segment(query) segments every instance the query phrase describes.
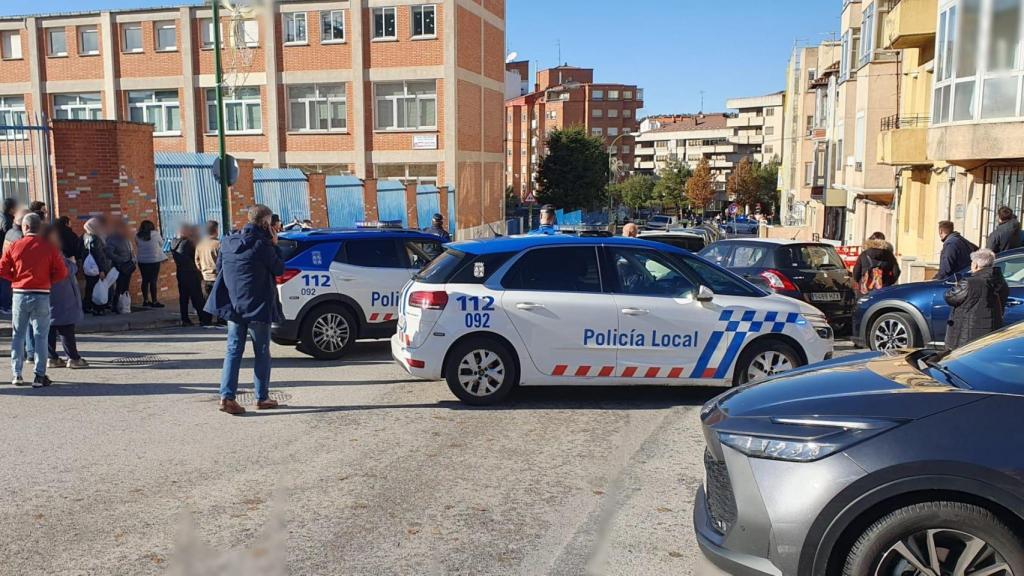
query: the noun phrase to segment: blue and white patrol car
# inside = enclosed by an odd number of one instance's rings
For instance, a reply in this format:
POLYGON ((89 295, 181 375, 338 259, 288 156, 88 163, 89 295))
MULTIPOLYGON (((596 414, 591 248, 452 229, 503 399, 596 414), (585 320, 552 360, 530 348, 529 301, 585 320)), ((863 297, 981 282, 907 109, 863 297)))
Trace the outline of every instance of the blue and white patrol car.
POLYGON ((369 223, 357 229, 324 229, 280 234, 278 245, 284 256, 286 271, 277 281, 284 319, 272 327, 272 339, 279 344, 297 344, 300 350, 318 359, 337 359, 343 356, 357 339, 386 338, 395 334, 401 290, 410 278, 444 250, 438 236, 374 223, 369 223))
POLYGON ((649 241, 617 237, 591 238, 557 235, 516 237, 454 243, 409 283, 402 293, 397 333, 392 338, 392 356, 412 375, 428 379, 445 379, 454 394, 471 405, 500 402, 517 385, 582 385, 660 384, 738 385, 832 357, 833 335, 825 317, 813 306, 788 297, 771 294, 685 250, 649 241))

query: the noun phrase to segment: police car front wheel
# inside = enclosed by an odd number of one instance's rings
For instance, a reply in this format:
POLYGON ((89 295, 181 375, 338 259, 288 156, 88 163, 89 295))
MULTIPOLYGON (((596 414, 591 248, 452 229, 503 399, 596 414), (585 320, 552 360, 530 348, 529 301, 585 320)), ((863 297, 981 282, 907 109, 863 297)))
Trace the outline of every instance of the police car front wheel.
POLYGON ((734 370, 734 385, 740 385, 760 381, 796 368, 804 364, 800 356, 789 344, 778 340, 764 340, 754 342, 745 350, 738 360, 734 370))
POLYGON ((502 343, 489 338, 475 338, 461 343, 451 350, 445 371, 447 384, 451 390, 459 399, 468 404, 479 405, 495 404, 505 399, 514 387, 518 377, 516 368, 512 355, 502 343))
POLYGON ((301 342, 303 351, 318 359, 327 360, 339 359, 347 352, 356 338, 355 328, 356 324, 352 315, 344 306, 333 304, 326 304, 314 309, 303 324, 301 342))

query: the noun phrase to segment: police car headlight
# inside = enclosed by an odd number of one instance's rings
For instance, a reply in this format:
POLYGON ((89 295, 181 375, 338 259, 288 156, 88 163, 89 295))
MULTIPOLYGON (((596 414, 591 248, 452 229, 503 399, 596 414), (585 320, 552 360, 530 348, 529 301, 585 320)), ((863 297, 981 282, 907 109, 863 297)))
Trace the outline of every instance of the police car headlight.
POLYGON ((771 424, 778 427, 777 436, 773 433, 744 434, 721 431, 718 436, 721 443, 746 455, 755 458, 799 462, 808 462, 819 460, 898 426, 901 421, 863 418, 844 418, 840 420, 825 420, 813 417, 804 419, 798 418, 770 418, 771 424))
POLYGON ((828 322, 827 318, 824 314, 816 313, 804 313, 802 315, 807 322, 813 326, 819 326, 823 325, 827 326, 828 322))

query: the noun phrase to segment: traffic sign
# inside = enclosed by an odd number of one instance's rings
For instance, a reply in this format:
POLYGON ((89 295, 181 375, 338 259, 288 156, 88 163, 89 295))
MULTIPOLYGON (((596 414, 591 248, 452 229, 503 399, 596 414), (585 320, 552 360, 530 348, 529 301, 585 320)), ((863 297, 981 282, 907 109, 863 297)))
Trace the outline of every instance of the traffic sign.
POLYGON ((730 204, 727 210, 729 215, 734 216, 738 213, 739 209, 738 205, 735 203, 731 203, 733 204, 730 204))
MULTIPOLYGON (((239 170, 238 162, 232 155, 226 155, 226 163, 228 168, 228 172, 226 182, 228 186, 233 186, 237 181, 239 170)), ((213 175, 217 182, 221 182, 221 159, 217 156, 212 165, 212 169, 213 175)))

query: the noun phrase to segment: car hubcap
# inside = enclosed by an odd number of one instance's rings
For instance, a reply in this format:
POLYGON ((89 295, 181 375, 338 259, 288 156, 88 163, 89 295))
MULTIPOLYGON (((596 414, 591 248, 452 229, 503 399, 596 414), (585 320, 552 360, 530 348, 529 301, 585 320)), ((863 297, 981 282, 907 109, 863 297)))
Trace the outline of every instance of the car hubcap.
POLYGON ((755 382, 792 369, 794 368, 794 363, 788 356, 780 352, 774 351, 765 351, 754 358, 747 371, 747 382, 755 382))
POLYGON ((350 336, 350 328, 348 323, 342 315, 337 313, 329 313, 319 316, 314 324, 312 331, 314 343, 317 348, 325 352, 332 353, 341 349, 348 343, 350 336))
POLYGON ((505 367, 500 357, 490 350, 478 349, 471 352, 464 356, 459 365, 458 376, 459 383, 464 390, 472 395, 481 397, 490 395, 496 392, 504 382, 505 374, 505 367))
POLYGON ((923 530, 899 541, 886 551, 874 572, 875 576, 1013 576, 1013 572, 1003 557, 987 542, 970 534, 961 531, 941 529, 923 530))
POLYGON ((881 351, 910 348, 910 336, 908 328, 900 321, 893 319, 886 319, 875 328, 874 339, 875 349, 881 351))

